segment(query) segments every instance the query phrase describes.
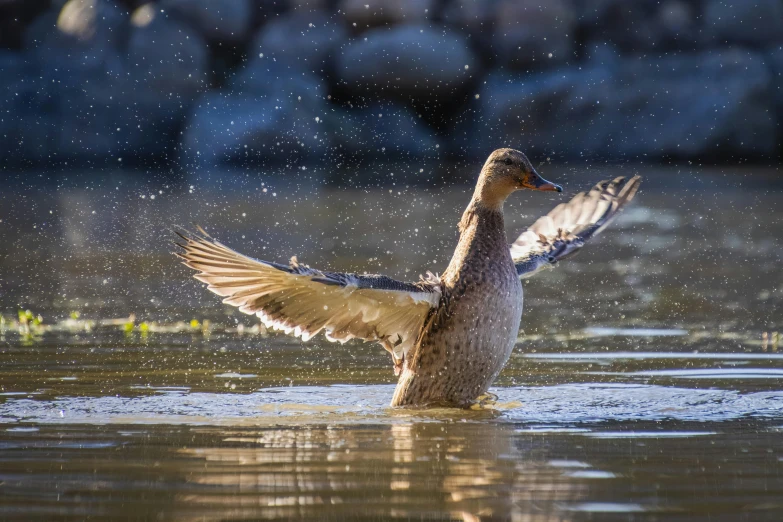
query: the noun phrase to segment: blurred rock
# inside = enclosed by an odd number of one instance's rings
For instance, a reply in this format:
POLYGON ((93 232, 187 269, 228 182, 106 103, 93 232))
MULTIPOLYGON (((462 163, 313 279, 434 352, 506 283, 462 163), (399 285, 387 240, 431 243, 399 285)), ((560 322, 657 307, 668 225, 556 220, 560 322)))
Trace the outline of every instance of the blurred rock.
POLYGON ((656 46, 658 38, 657 31, 653 28, 651 23, 660 4, 657 0, 574 0, 579 27, 588 40, 594 40, 610 42, 620 48, 626 50, 646 49, 656 46))
POLYGON ((775 104, 777 118, 778 122, 783 122, 783 47, 777 47, 769 52, 765 58, 770 68, 772 75, 772 93, 775 104))
POLYGON ((704 8, 704 25, 707 38, 719 43, 760 45, 771 42, 783 40, 783 3, 779 0, 708 0, 704 8))
POLYGON ((183 167, 194 167, 224 164, 244 164, 266 160, 287 163, 299 157, 325 153, 331 143, 329 128, 323 124, 327 110, 325 89, 318 78, 297 68, 289 68, 270 60, 253 61, 224 91, 214 91, 203 96, 195 106, 185 128, 181 146, 180 162, 183 167))
POLYGON ((498 59, 503 63, 517 67, 527 67, 533 65, 545 66, 549 62, 560 62, 573 59, 573 43, 575 39, 575 15, 570 4, 563 0, 551 0, 547 3, 536 0, 501 0, 497 6, 495 13, 494 35, 493 39, 494 47, 499 54, 498 59))
POLYGON ((492 47, 492 41, 494 32, 495 12, 499 0, 451 0, 445 6, 442 12, 442 19, 448 26, 456 28, 469 35, 473 46, 480 51, 485 59, 489 61, 494 61, 496 57, 496 52, 492 47))
POLYGON ((339 86, 348 88, 352 92, 366 92, 381 97, 406 96, 434 97, 456 93, 474 80, 478 67, 478 61, 461 34, 445 29, 435 29, 430 26, 408 25, 386 29, 374 29, 351 41, 338 57, 336 74, 339 86))
POLYGON ((622 52, 615 46, 609 42, 603 41, 588 41, 583 46, 582 50, 584 59, 594 64, 606 64, 613 63, 622 57, 622 52))
POLYGON ((783 0, 553 0, 549 3, 526 0, 161 0, 0 0, 0 46, 18 47, 20 52, 0 52, 0 154, 17 163, 124 161, 140 164, 174 156, 197 164, 240 163, 333 153, 411 156, 429 156, 442 141, 429 125, 451 134, 454 145, 478 156, 504 144, 567 157, 765 157, 777 148, 775 120, 783 122, 783 52, 776 42, 783 42, 783 0), (756 54, 724 48, 739 43, 764 49, 766 66, 756 54), (487 63, 505 71, 483 77, 487 63), (539 68, 535 75, 512 72, 539 68), (222 91, 209 91, 211 85, 225 85, 222 91), (466 96, 471 105, 462 113, 466 96))
POLYGON ((23 46, 25 30, 28 24, 40 14, 50 8, 51 0, 0 0, 0 48, 19 49, 23 46))
POLYGON ((88 70, 80 70, 78 74, 66 67, 55 69, 42 68, 38 65, 28 64, 28 68, 19 73, 25 78, 16 85, 15 102, 0 104, 0 112, 8 114, 8 122, 15 126, 13 132, 15 160, 32 164, 95 164, 112 158, 115 163, 129 150, 145 159, 149 146, 158 147, 155 133, 142 134, 138 126, 149 120, 152 109, 158 109, 158 104, 136 96, 135 87, 121 71, 96 66, 88 70))
POLYGON ((331 70, 337 49, 348 37, 347 31, 339 18, 324 11, 315 11, 311 12, 294 12, 277 17, 261 28, 250 47, 250 60, 261 57, 274 59, 283 63, 294 64, 312 72, 327 71, 331 70))
POLYGON ((246 41, 252 28, 253 12, 251 0, 160 0, 158 6, 166 12, 187 21, 206 38, 213 41, 234 43, 246 41))
POLYGON ((689 32, 694 29, 696 14, 695 9, 693 4, 682 0, 667 0, 662 2, 658 14, 658 19, 665 31, 671 35, 676 35, 689 32))
POLYGON ((482 88, 477 103, 461 116, 453 137, 456 149, 482 158, 489 150, 502 146, 518 147, 532 152, 539 157, 550 156, 556 159, 610 157, 647 160, 664 157, 692 158, 767 157, 774 154, 776 143, 771 97, 771 79, 761 57, 742 50, 727 50, 719 53, 703 53, 660 58, 617 60, 607 64, 589 63, 584 67, 537 73, 523 78, 497 73, 491 74, 482 88))
POLYGON ((0 70, 4 72, 0 77, 0 155, 5 165, 25 165, 31 163, 30 158, 37 156, 47 156, 51 151, 50 145, 54 131, 52 123, 40 107, 52 101, 38 91, 38 83, 35 79, 38 69, 30 64, 22 53, 0 50, 0 70))
POLYGON ((357 155, 371 155, 382 156, 386 158, 435 156, 439 152, 441 141, 430 127, 408 107, 394 103, 377 103, 366 107, 345 109, 329 116, 330 119, 335 118, 336 122, 328 121, 335 129, 335 143, 340 152, 357 155))
POLYGON ((693 51, 700 47, 700 13, 697 6, 692 2, 681 0, 668 0, 661 3, 655 14, 652 22, 659 33, 655 43, 658 51, 672 49, 693 51))
POLYGON ((19 100, 6 112, 20 122, 16 149, 20 156, 32 162, 64 162, 81 164, 105 161, 144 164, 166 157, 184 120, 185 113, 204 85, 208 69, 206 45, 198 34, 180 23, 168 20, 157 10, 130 14, 103 0, 70 0, 59 10, 44 15, 29 28, 24 66, 19 73, 22 80, 15 87, 19 100))
POLYGON ((493 26, 495 19, 495 13, 500 0, 452 0, 446 4, 443 10, 442 17, 445 22, 449 25, 457 28, 468 33, 472 36, 477 36, 481 33, 488 33, 493 26))
POLYGON ((52 8, 34 21, 25 32, 25 58, 29 65, 21 96, 26 100, 23 107, 17 107, 24 121, 20 133, 23 137, 21 151, 32 162, 67 161, 71 160, 90 161, 118 154, 122 148, 116 129, 120 120, 120 111, 115 110, 127 89, 116 87, 118 83, 126 81, 121 52, 129 31, 129 13, 113 2, 106 0, 70 0, 66 2, 54 2, 52 8))
POLYGON ((625 155, 651 156, 700 157, 709 159, 743 157, 764 157, 774 153, 776 138, 771 102, 771 76, 761 56, 743 49, 729 49, 639 61, 632 59, 622 62, 617 81, 616 112, 625 116, 626 123, 633 126, 620 134, 619 149, 625 155))
POLYGON ((435 4, 435 0, 339 0, 338 8, 348 23, 359 31, 378 26, 404 24, 416 24, 424 22, 431 18, 435 4))
POLYGON ((579 30, 588 41, 600 40, 610 42, 620 49, 626 51, 634 51, 680 49, 693 50, 698 47, 700 31, 697 8, 689 0, 587 0, 575 0, 576 11, 579 30))
MULTIPOLYGON (((334 0, 288 0, 287 4, 291 11, 306 13, 306 12, 331 10, 334 5, 334 0)), ((262 4, 268 4, 268 0, 256 0, 257 3, 262 4)), ((281 2, 282 5, 285 2, 281 2)))
POLYGON ((264 58, 250 61, 234 76, 224 90, 231 93, 267 97, 289 92, 296 92, 297 98, 305 101, 308 106, 316 107, 323 103, 326 96, 326 88, 318 76, 296 67, 281 63, 269 58, 264 58))
POLYGON ((508 64, 511 60, 497 49, 495 36, 496 26, 496 12, 501 0, 450 0, 444 7, 441 14, 442 19, 446 25, 456 28, 468 35, 471 47, 477 54, 481 62, 487 68, 499 63, 508 64))
POLYGON ((192 104, 208 87, 209 55, 206 43, 196 31, 181 22, 169 19, 167 15, 147 4, 134 11, 132 18, 132 31, 128 46, 127 59, 128 79, 133 86, 125 101, 147 108, 135 120, 134 134, 154 136, 154 140, 139 147, 149 155, 165 155, 173 146, 192 104))
POLYGON ((50 9, 34 20, 27 29, 24 36, 24 49, 43 66, 52 68, 72 66, 76 69, 87 69, 105 64, 108 60, 118 60, 120 51, 127 39, 130 28, 130 17, 128 12, 116 3, 109 0, 71 0, 67 1, 55 1, 50 9))
POLYGON ((208 86, 209 56, 207 45, 199 34, 189 27, 178 21, 169 19, 165 14, 147 4, 134 11, 132 18, 132 29, 127 53, 129 69, 135 80, 156 92, 178 103, 188 103, 194 100, 200 92, 204 92, 208 86))

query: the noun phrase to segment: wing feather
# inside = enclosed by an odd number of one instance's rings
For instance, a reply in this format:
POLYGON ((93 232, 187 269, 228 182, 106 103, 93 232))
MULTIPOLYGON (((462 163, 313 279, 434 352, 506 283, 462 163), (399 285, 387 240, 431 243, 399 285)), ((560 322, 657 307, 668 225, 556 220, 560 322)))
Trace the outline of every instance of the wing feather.
POLYGON ((599 233, 614 220, 614 219, 633 198, 637 191, 641 180, 639 175, 627 180, 624 176, 599 182, 588 192, 579 193, 568 202, 558 205, 548 214, 540 218, 516 239, 510 248, 520 278, 527 278, 544 268, 551 268, 559 261, 572 255, 582 247, 587 240, 599 233))
POLYGON ((438 306, 441 294, 439 282, 431 274, 417 283, 406 283, 379 275, 363 275, 321 271, 299 263, 294 257, 289 266, 258 260, 242 255, 203 233, 195 234, 178 230, 182 252, 178 253, 186 265, 198 272, 193 277, 207 284, 210 291, 224 298, 223 302, 236 307, 244 313, 257 315, 265 326, 308 340, 322 331, 328 340, 344 343, 353 338, 380 342, 385 347, 394 346, 393 354, 398 361, 411 348, 430 310, 438 306))

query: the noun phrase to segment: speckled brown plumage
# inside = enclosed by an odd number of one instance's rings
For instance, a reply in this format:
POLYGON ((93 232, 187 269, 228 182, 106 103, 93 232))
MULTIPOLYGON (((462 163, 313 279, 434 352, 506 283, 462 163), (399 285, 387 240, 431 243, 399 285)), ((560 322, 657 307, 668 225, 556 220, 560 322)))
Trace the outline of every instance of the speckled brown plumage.
POLYGON ((440 304, 430 315, 400 377, 392 402, 393 406, 432 404, 468 406, 491 385, 509 358, 516 339, 522 313, 522 287, 507 246, 502 211, 485 207, 475 201, 466 213, 458 246, 449 266, 441 278, 442 295, 440 304))

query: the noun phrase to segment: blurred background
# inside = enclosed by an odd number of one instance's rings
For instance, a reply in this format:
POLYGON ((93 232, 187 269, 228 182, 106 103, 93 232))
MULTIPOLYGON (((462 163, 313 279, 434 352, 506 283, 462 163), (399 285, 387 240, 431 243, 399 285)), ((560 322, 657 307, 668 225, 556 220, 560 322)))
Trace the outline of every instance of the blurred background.
POLYGON ((783 313, 783 178, 780 174, 783 67, 783 0, 0 0, 0 519, 224 520, 259 519, 572 522, 578 520, 783 521, 783 313), (395 378, 389 356, 376 343, 308 341, 267 332, 256 319, 221 303, 172 254, 173 226, 197 223, 222 242, 250 256, 286 263, 291 256, 320 269, 380 273, 411 282, 426 270, 442 273, 456 245, 458 223, 486 155, 500 146, 524 150, 544 177, 565 187, 563 194, 524 191, 509 198, 504 211, 509 240, 551 209, 603 179, 640 174, 644 179, 633 204, 579 255, 525 282, 525 312, 514 353, 496 383, 497 409, 470 412, 388 410, 395 378))
MULTIPOLYGON (((523 149, 546 177, 565 186, 563 196, 519 195, 507 204, 508 235, 515 238, 526 225, 564 199, 610 176, 641 174, 646 178, 630 223, 643 229, 646 264, 659 255, 660 267, 615 268, 617 285, 632 294, 648 283, 653 296, 639 310, 639 322, 682 320, 681 309, 712 311, 729 287, 749 288, 775 299, 781 289, 764 290, 779 258, 776 229, 783 108, 783 0, 371 0, 0 0, 0 236, 0 310, 33 309, 64 317, 76 310, 114 316, 189 318, 193 313, 238 315, 206 294, 170 254, 171 225, 198 222, 224 241, 252 255, 285 262, 293 254, 318 267, 349 271, 376 271, 404 279, 446 267, 455 243, 455 227, 484 158, 498 146, 523 149), (668 264, 677 260, 681 274, 670 273, 668 264), (721 274, 717 281, 704 279, 704 271, 721 274)), ((584 259, 600 271, 629 250, 597 250, 584 259)), ((746 320, 761 324, 775 323, 774 310, 748 312, 746 320)), ((593 283, 573 281, 589 294, 597 292, 593 283)), ((737 319, 735 307, 724 302, 725 316, 737 319)), ((567 277, 562 271, 547 277, 550 282, 567 277)), ((618 235, 620 249, 631 240, 618 235)))
POLYGON ((780 153, 780 123, 783 119, 783 0, 292 0, 0 0, 0 151, 3 171, 42 167, 163 167, 190 172, 217 166, 262 167, 404 159, 478 162, 500 145, 524 149, 536 160, 556 162, 683 162, 777 165, 780 153))

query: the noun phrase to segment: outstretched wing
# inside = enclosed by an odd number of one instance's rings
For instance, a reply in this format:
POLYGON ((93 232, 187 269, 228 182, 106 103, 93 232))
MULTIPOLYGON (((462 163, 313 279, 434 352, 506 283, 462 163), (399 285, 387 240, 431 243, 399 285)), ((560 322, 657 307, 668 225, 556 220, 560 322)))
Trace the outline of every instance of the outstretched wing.
POLYGON ((306 341, 323 330, 327 339, 344 343, 353 338, 380 342, 399 361, 413 344, 430 310, 438 306, 441 294, 440 284, 429 272, 427 278, 417 283, 405 283, 380 275, 361 275, 320 271, 299 263, 293 257, 289 266, 255 259, 240 254, 203 233, 177 232, 185 242, 177 244, 184 250, 178 254, 190 268, 199 271, 194 277, 208 285, 208 289, 224 298, 222 302, 238 307, 240 311, 258 316, 265 326, 299 336, 306 341))
POLYGON ((571 255, 580 249, 587 240, 601 232, 633 198, 642 180, 638 175, 628 180, 624 177, 601 181, 588 192, 579 193, 569 202, 560 204, 545 216, 540 218, 511 244, 511 253, 520 278, 527 278, 544 268, 551 268, 559 261, 571 255))

